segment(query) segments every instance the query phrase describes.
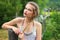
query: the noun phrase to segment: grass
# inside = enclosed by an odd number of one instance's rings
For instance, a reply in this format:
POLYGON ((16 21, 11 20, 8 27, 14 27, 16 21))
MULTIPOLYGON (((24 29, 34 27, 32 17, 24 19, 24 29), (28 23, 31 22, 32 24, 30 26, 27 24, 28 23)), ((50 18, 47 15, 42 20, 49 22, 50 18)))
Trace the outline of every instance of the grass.
POLYGON ((0 40, 8 40, 8 31, 6 30, 0 29, 0 40))

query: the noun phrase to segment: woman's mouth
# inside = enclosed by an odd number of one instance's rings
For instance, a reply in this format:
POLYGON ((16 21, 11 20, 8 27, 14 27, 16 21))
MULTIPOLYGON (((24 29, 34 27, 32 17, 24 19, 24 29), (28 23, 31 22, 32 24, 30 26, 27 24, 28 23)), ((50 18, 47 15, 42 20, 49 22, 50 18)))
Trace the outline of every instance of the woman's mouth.
POLYGON ((27 15, 27 13, 23 13, 26 15, 27 15))

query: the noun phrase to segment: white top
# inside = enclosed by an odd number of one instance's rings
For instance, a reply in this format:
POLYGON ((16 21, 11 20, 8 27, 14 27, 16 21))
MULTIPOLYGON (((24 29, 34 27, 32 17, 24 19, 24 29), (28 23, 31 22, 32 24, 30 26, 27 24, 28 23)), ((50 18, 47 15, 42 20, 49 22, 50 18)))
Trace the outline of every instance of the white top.
MULTIPOLYGON (((36 27, 34 25, 32 28, 32 32, 29 33, 25 32, 24 35, 25 40, 36 40, 36 27)), ((21 26, 20 29, 21 33, 23 30, 23 26, 21 26)))

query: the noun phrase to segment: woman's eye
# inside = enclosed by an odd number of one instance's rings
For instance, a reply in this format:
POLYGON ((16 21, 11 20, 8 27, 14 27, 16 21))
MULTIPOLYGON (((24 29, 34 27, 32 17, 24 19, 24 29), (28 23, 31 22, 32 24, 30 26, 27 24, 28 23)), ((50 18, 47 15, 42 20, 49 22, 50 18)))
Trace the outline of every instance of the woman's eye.
POLYGON ((31 11, 33 10, 29 9, 27 10, 31 11))
POLYGON ((30 11, 33 11, 31 9, 25 8, 26 9, 30 11))

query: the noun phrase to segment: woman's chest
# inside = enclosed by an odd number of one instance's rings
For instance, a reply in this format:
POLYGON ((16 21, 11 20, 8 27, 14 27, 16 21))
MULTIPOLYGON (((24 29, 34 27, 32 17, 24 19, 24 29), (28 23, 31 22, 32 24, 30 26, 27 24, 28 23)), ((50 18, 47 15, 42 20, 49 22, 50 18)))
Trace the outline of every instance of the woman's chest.
POLYGON ((33 27, 33 25, 32 24, 28 25, 26 22, 26 24, 18 23, 17 26, 20 30, 24 30, 26 32, 31 32, 33 27))

